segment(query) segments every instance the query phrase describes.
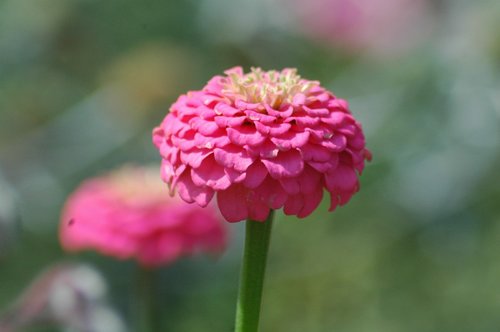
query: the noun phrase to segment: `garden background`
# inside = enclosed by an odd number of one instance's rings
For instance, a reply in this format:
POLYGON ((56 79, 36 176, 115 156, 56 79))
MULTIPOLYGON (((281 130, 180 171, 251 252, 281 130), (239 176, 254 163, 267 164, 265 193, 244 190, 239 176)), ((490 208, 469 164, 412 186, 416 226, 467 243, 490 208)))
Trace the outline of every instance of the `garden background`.
MULTIPOLYGON (((456 332, 492 332, 500 329, 500 72, 500 2, 494 0, 470 1, 413 1, 397 0, 353 1, 345 10, 341 0, 172 1, 92 0, 0 0, 0 313, 5 313, 36 276, 57 262, 83 263, 96 270, 107 283, 106 303, 111 309, 100 325, 111 324, 110 331, 132 330, 137 270, 133 262, 116 261, 91 252, 74 255, 65 254, 58 243, 59 214, 67 196, 81 181, 127 163, 159 165, 159 156, 151 141, 151 133, 180 93, 201 88, 209 78, 237 65, 277 69, 294 66, 303 77, 319 81, 338 96, 348 100, 352 111, 363 125, 373 157, 361 178, 361 190, 348 205, 328 214, 326 199, 315 213, 304 221, 278 213, 272 240, 263 306, 262 331, 355 332, 359 331, 456 332)), ((165 331, 228 331, 232 328, 244 230, 243 224, 230 224, 231 243, 220 259, 193 256, 161 269, 157 293, 165 331)), ((39 324, 25 331, 54 331, 54 327, 39 324)))

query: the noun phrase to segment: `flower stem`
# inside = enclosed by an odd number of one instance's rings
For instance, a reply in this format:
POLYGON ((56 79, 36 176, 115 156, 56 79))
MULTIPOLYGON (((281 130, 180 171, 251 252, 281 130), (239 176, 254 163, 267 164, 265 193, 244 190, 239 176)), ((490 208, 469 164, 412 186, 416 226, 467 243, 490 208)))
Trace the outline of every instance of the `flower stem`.
POLYGON ((158 319, 155 293, 156 283, 156 271, 154 270, 143 267, 139 267, 137 282, 138 290, 137 288, 138 293, 136 298, 137 322, 137 332, 157 332, 157 317, 158 319))
POLYGON ((265 222, 259 222, 251 220, 247 220, 246 225, 246 235, 244 253, 240 279, 240 284, 236 314, 236 321, 235 332, 258 332, 262 293, 266 264, 272 226, 272 222, 274 211, 271 210, 270 214, 265 222))

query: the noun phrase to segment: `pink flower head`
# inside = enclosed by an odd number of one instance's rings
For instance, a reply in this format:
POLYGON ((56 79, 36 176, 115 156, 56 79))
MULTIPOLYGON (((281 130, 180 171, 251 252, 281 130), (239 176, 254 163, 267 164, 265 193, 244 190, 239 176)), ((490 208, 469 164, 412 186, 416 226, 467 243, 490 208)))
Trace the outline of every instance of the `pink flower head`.
POLYGON ((314 81, 305 80, 298 76, 295 69, 265 72, 256 67, 248 74, 243 73, 242 68, 236 67, 225 72, 227 76, 214 76, 201 91, 192 91, 179 97, 162 123, 153 133, 153 141, 162 156, 162 178, 169 184, 171 192, 176 191, 187 202, 206 206, 217 192, 217 202, 223 216, 232 223, 248 218, 259 221, 265 221, 270 210, 284 208, 285 214, 303 218, 312 213, 322 200, 324 188, 331 194, 330 210, 334 210, 336 206, 345 204, 359 188, 357 172, 361 173, 364 167, 364 160, 369 156, 361 126, 351 114, 346 101, 337 98, 314 81))
POLYGON ((301 30, 312 38, 328 42, 352 51, 362 49, 384 55, 389 55, 406 50, 416 45, 423 39, 428 36, 432 25, 432 1, 426 0, 299 0, 293 0, 290 8, 294 11, 301 30))
POLYGON ((204 208, 188 204, 165 193, 163 184, 157 175, 157 171, 146 168, 128 166, 104 176, 85 181, 70 197, 65 206, 60 227, 60 239, 64 248, 69 251, 75 251, 83 249, 94 249, 103 254, 122 259, 133 258, 143 265, 153 267, 170 263, 184 255, 189 255, 197 251, 219 252, 223 250, 227 241, 226 230, 216 209, 211 206, 204 208))

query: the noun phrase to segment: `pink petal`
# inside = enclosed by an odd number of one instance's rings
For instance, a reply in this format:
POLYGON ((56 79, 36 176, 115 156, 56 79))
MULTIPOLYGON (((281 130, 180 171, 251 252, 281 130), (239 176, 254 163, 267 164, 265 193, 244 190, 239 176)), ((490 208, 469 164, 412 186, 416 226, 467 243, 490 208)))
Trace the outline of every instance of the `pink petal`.
POLYGON ((198 186, 207 186, 215 190, 225 190, 231 185, 231 181, 225 172, 223 167, 217 164, 213 157, 209 156, 210 157, 205 158, 199 168, 191 168, 191 177, 194 184, 198 186))
POLYGON ((285 134, 278 137, 271 137, 271 141, 281 150, 288 150, 294 148, 300 147, 307 143, 310 134, 306 131, 307 132, 288 132, 285 134))
POLYGON ((170 142, 166 142, 160 146, 160 153, 163 158, 168 160, 172 163, 176 163, 179 155, 180 150, 176 147, 172 146, 172 142, 168 141, 170 142))
POLYGON ((280 110, 277 110, 273 109, 270 105, 264 104, 265 108, 268 114, 275 117, 286 118, 290 117, 293 113, 294 110, 292 106, 288 105, 285 106, 280 108, 280 110))
POLYGON ((214 120, 216 114, 213 109, 208 107, 204 105, 202 105, 198 107, 198 113, 201 119, 208 120, 214 120))
POLYGON ((194 168, 198 168, 204 159, 209 155, 213 153, 213 152, 207 149, 203 149, 203 150, 198 149, 198 150, 187 152, 181 152, 180 154, 180 158, 183 163, 188 165, 194 168))
POLYGON ((246 172, 242 172, 235 170, 231 168, 225 168, 224 171, 231 183, 240 183, 244 181, 246 177, 246 172))
POLYGON ((301 209, 297 215, 300 218, 304 218, 308 216, 313 212, 314 212, 321 202, 323 197, 323 190, 324 189, 320 188, 316 190, 315 190, 307 195, 302 195, 303 199, 303 205, 301 209))
POLYGON ((285 122, 294 123, 300 128, 303 129, 313 127, 317 125, 321 122, 320 121, 321 118, 316 117, 304 116, 295 115, 293 116, 288 118, 284 120, 285 122))
POLYGON ((337 194, 332 194, 331 192, 330 199, 330 206, 328 211, 331 212, 333 212, 340 203, 340 200, 337 194))
POLYGON ((281 178, 279 181, 282 187, 286 192, 289 195, 294 195, 300 193, 300 186, 299 182, 297 178, 281 178))
POLYGON ((294 195, 289 196, 284 205, 284 210, 283 210, 286 215, 297 215, 302 209, 304 205, 304 202, 302 198, 302 195, 298 194, 294 195))
POLYGON ((348 145, 349 145, 355 149, 357 150, 361 150, 364 149, 365 145, 365 139, 363 135, 356 135, 355 137, 349 140, 348 141, 348 145))
POLYGON ((297 179, 298 179, 300 190, 303 194, 308 194, 320 188, 322 191, 323 185, 322 181, 323 177, 323 173, 319 172, 310 166, 306 164, 302 173, 297 179))
POLYGON ((231 74, 236 74, 238 76, 242 76, 244 74, 243 69, 241 66, 235 66, 233 67, 228 69, 223 72, 228 76, 233 75, 231 74))
POLYGON ((331 95, 327 92, 323 92, 311 98, 322 103, 329 101, 331 99, 331 95))
POLYGON ((196 146, 196 143, 194 139, 194 132, 193 132, 186 138, 181 138, 177 136, 172 136, 171 139, 174 146, 178 147, 183 151, 188 151, 192 149, 192 148, 196 146))
POLYGON ((274 143, 273 143, 269 140, 265 140, 261 145, 253 147, 248 147, 247 150, 252 156, 271 159, 271 158, 275 158, 278 154, 279 150, 274 143))
POLYGON ((256 201, 252 201, 248 202, 248 204, 249 218, 255 221, 263 222, 266 221, 267 217, 269 216, 270 208, 263 202, 259 200, 254 200, 256 201))
POLYGON ((246 110, 245 113, 250 120, 254 122, 260 122, 265 124, 269 124, 273 123, 278 119, 274 116, 273 116, 258 112, 251 110, 246 110))
POLYGON ((261 133, 265 135, 275 136, 284 134, 284 133, 288 132, 291 127, 291 124, 287 123, 264 124, 263 124, 259 122, 255 122, 256 129, 261 133))
MULTIPOLYGON (((205 94, 202 96, 202 100, 203 104, 209 107, 214 107, 217 103, 222 102, 223 102, 223 100, 220 96, 207 94, 205 94)), ((218 91, 220 91, 220 88, 218 88, 218 91)))
POLYGON ((322 117, 321 122, 327 124, 333 128, 338 128, 340 127, 349 121, 353 120, 351 116, 349 114, 341 112, 332 112, 329 117, 323 118, 322 117))
POLYGON ((222 116, 218 116, 215 118, 215 122, 220 128, 233 127, 238 127, 242 125, 248 117, 244 116, 234 117, 222 116))
POLYGON ((330 113, 330 111, 326 108, 310 108, 306 106, 303 106, 303 108, 306 112, 308 114, 311 116, 316 117, 325 117, 329 115, 330 113))
POLYGON ((164 131, 162 127, 158 127, 154 128, 152 136, 153 143, 158 149, 161 148, 162 144, 163 143, 165 139, 165 135, 164 131))
POLYGON ((184 164, 180 164, 177 168, 174 168, 174 172, 175 174, 170 186, 171 192, 171 194, 174 193, 174 189, 176 188, 177 184, 177 183, 181 178, 181 176, 185 171, 188 167, 184 164))
POLYGON ((319 145, 311 143, 309 143, 299 148, 299 150, 302 154, 304 160, 307 161, 311 160, 314 161, 324 162, 330 160, 331 156, 331 152, 329 151, 325 148, 319 145))
POLYGON ((214 193, 212 189, 208 187, 204 187, 196 186, 190 178, 189 171, 185 171, 179 178, 177 182, 176 188, 178 192, 180 197, 185 201, 189 203, 196 201, 196 203, 203 207, 207 206, 213 197, 214 193))
POLYGON ((260 103, 251 103, 244 101, 240 99, 238 99, 235 101, 235 105, 239 110, 243 111, 250 110, 254 110, 262 107, 260 103))
POLYGON ((221 102, 215 106, 214 110, 216 114, 225 116, 232 117, 241 112, 239 109, 232 107, 225 103, 221 102))
POLYGON ((351 149, 347 148, 340 154, 349 156, 352 164, 358 164, 364 161, 365 157, 362 151, 355 151, 351 149))
POLYGON ((266 137, 257 131, 254 127, 246 126, 241 126, 237 129, 233 128, 227 128, 227 133, 229 140, 235 144, 242 146, 247 145, 251 146, 255 146, 260 144, 264 141, 266 137))
POLYGON ((334 110, 346 112, 349 108, 349 106, 347 101, 339 98, 335 98, 337 99, 333 99, 329 100, 328 105, 328 107, 334 110))
POLYGON ((333 129, 330 128, 324 125, 319 125, 321 126, 317 126, 310 128, 309 128, 304 129, 311 134, 311 138, 316 142, 321 142, 325 140, 327 140, 334 136, 333 133, 333 129))
POLYGON ((255 189, 255 194, 269 207, 275 210, 280 209, 284 204, 287 199, 288 195, 281 187, 278 181, 273 179, 268 175, 259 187, 255 189))
POLYGON ((339 135, 337 135, 337 134, 332 137, 329 139, 322 140, 320 144, 324 147, 333 152, 339 152, 344 150, 347 144, 347 140, 345 136, 339 135))
POLYGON ((275 179, 279 179, 283 177, 291 177, 299 175, 302 171, 304 167, 303 161, 299 152, 295 150, 285 151, 280 152, 276 158, 270 159, 262 159, 262 161, 268 170, 270 175, 275 179))
POLYGON ((339 166, 334 170, 325 174, 325 184, 329 191, 336 192, 342 192, 357 191, 358 185, 358 179, 356 173, 352 168, 347 166, 343 164, 339 164, 339 166))
POLYGON ((170 163, 165 162, 165 160, 162 160, 161 173, 161 177, 164 182, 170 184, 175 173, 173 167, 170 163))
POLYGON ((304 171, 298 177, 292 178, 283 178, 279 180, 281 185, 286 192, 290 195, 300 194, 308 194, 323 188, 323 184, 321 181, 323 177, 323 174, 317 171, 310 166, 305 164, 304 171))
POLYGON ((351 137, 355 136, 358 131, 358 128, 353 124, 351 125, 345 125, 338 129, 336 131, 341 134, 351 137))
POLYGON ((303 105, 304 104, 306 100, 306 96, 302 93, 295 94, 292 100, 292 104, 295 106, 303 105))
POLYGON ((320 162, 308 161, 307 164, 319 172, 324 173, 335 170, 337 168, 338 162, 338 155, 334 154, 333 156, 332 154, 332 159, 326 162, 320 162))
POLYGON ((294 108, 290 105, 283 105, 280 109, 279 114, 281 118, 285 119, 289 117, 293 114, 294 110, 294 108))
POLYGON ((203 135, 208 136, 213 135, 219 128, 219 126, 214 122, 205 120, 199 117, 195 117, 189 121, 189 123, 193 129, 197 130, 197 131, 203 135))
POLYGON ((227 221, 232 222, 237 222, 246 219, 249 215, 247 206, 246 201, 246 196, 247 192, 245 188, 240 185, 233 185, 226 190, 218 192, 217 196, 217 200, 218 206, 222 214, 227 221))
POLYGON ((196 133, 194 137, 194 145, 199 148, 202 148, 211 149, 215 147, 223 147, 231 143, 230 142, 230 141, 226 134, 224 130, 220 129, 220 130, 213 134, 217 136, 210 137, 206 136, 205 136, 199 133, 196 133))
POLYGON ((233 168, 241 172, 245 171, 248 167, 252 164, 253 160, 248 154, 245 150, 238 146, 232 145, 228 145, 222 149, 218 148, 214 148, 214 156, 217 163, 225 167, 233 168))
POLYGON ((246 172, 246 177, 244 182, 242 183, 246 186, 245 187, 253 189, 258 187, 264 180, 268 173, 267 169, 262 162, 258 161, 256 161, 251 165, 249 166, 246 172))

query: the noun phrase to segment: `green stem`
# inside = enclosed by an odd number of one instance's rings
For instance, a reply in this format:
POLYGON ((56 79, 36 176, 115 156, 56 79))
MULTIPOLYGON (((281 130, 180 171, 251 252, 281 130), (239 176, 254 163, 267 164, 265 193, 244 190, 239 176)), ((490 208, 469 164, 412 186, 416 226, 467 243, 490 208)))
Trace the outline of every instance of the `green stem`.
POLYGON ((157 332, 157 310, 155 293, 156 285, 156 271, 154 270, 143 267, 139 267, 138 273, 137 284, 138 288, 137 289, 136 305, 137 315, 136 319, 137 323, 137 332, 157 332))
POLYGON ((246 225, 246 235, 244 253, 240 279, 240 285, 237 306, 235 332, 254 332, 258 331, 261 302, 267 256, 272 226, 273 212, 272 209, 265 223, 251 220, 247 220, 246 225))

